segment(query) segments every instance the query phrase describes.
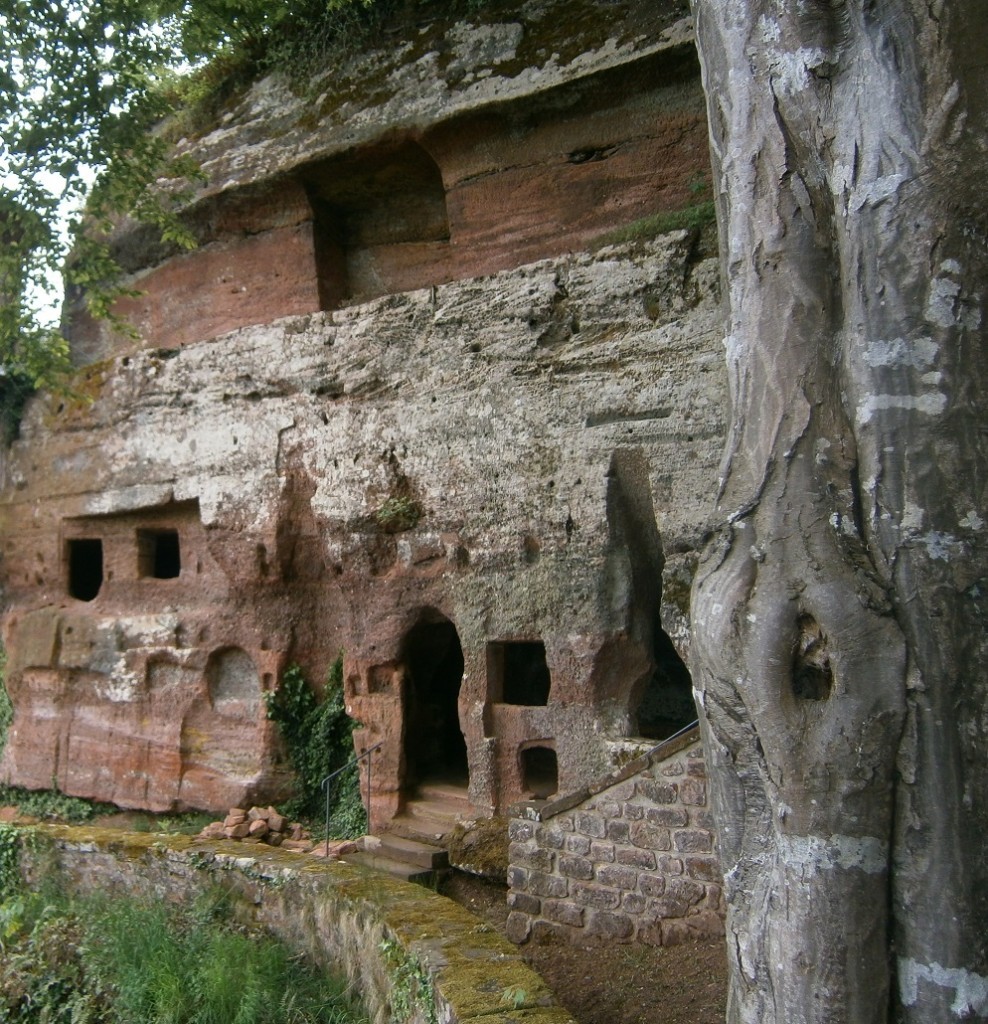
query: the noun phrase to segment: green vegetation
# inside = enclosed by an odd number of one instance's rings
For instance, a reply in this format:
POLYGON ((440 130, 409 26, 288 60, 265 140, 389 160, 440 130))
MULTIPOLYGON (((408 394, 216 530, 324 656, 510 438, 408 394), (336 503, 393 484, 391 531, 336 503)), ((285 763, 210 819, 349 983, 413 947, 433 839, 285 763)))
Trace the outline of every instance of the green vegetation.
MULTIPOLYGON (((0 822, 0 904, 20 886, 19 863, 19 834, 17 829, 12 825, 0 822)), ((2 949, 4 934, 2 919, 0 916, 0 949, 2 949)))
POLYGON ((600 247, 649 240, 662 234, 677 230, 700 230, 715 223, 715 209, 713 201, 706 201, 677 210, 666 211, 645 217, 595 238, 594 247, 600 247))
POLYGON ((525 1004, 529 998, 528 993, 525 989, 517 985, 510 985, 505 988, 501 995, 501 1002, 504 1003, 517 1010, 525 1004))
POLYGON ((406 496, 396 496, 386 499, 374 514, 376 522, 383 531, 390 533, 403 532, 413 528, 422 518, 422 509, 418 502, 406 496))
MULTIPOLYGON (((320 784, 329 774, 345 766, 355 756, 351 737, 355 723, 346 713, 343 698, 342 653, 331 666, 321 703, 307 682, 300 668, 294 664, 286 670, 277 690, 266 696, 268 717, 278 725, 297 779, 298 793, 283 809, 288 816, 319 820, 324 812, 325 796, 320 784)), ((366 815, 360 798, 358 769, 354 767, 341 773, 333 784, 330 830, 335 837, 348 838, 362 835, 366 830, 366 815)))
POLYGON ((388 938, 380 943, 379 948, 391 974, 391 1020, 406 1021, 420 1015, 428 1024, 435 1024, 438 1018, 434 985, 431 976, 417 956, 406 951, 398 941, 388 938))
MULTIPOLYGON (((9 729, 13 719, 13 707, 6 686, 6 651, 0 646, 0 756, 2 756, 6 743, 9 729)), ((0 405, 2 405, 2 399, 0 399, 0 405)))
POLYGON ((129 292, 119 284, 119 271, 108 242, 119 215, 128 215, 153 227, 165 242, 190 248, 195 240, 178 212, 198 172, 193 160, 173 152, 174 133, 151 130, 179 108, 213 105, 266 69, 277 67, 303 74, 318 61, 327 61, 332 40, 373 22, 372 0, 303 0, 287 5, 258 0, 107 0, 9 0, 0 12, 0 279, 0 423, 9 434, 15 428, 24 401, 35 387, 62 387, 70 369, 67 346, 47 297, 61 273, 68 287, 83 291, 92 314, 112 320, 113 302, 129 292), (171 179, 168 190, 148 188, 161 179, 171 179))
POLYGON ((80 823, 88 821, 98 814, 114 812, 116 807, 66 795, 55 788, 48 790, 29 790, 0 783, 0 806, 10 805, 16 806, 22 815, 44 820, 52 820, 67 823, 80 823))
POLYGON ((137 832, 158 832, 175 834, 198 835, 206 825, 215 820, 215 814, 199 811, 192 811, 188 813, 155 815, 150 813, 134 815, 128 829, 137 832))
POLYGON ((348 998, 344 984, 310 968, 268 936, 234 922, 227 897, 221 891, 199 898, 189 909, 104 895, 68 899, 52 891, 39 894, 22 892, 0 904, 0 1019, 11 1022, 64 1022, 68 1024, 350 1024, 365 1019, 348 998))
POLYGON ((710 195, 710 183, 705 174, 697 173, 685 182, 685 187, 694 200, 691 204, 676 210, 668 210, 647 216, 597 237, 594 242, 594 248, 650 240, 660 235, 676 230, 702 231, 716 224, 715 202, 705 197, 710 195))

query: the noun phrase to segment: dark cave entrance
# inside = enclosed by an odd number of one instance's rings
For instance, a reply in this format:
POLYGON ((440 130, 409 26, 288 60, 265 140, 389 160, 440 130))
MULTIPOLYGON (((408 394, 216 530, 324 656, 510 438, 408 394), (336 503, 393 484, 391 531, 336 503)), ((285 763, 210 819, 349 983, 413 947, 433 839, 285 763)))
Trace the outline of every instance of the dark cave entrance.
POLYGON ((696 721, 697 715, 692 689, 692 679, 689 670, 677 651, 670 638, 662 629, 658 628, 654 646, 655 668, 651 676, 645 683, 632 706, 636 708, 638 735, 649 739, 660 740, 667 738, 696 721))
POLYGON ((435 617, 422 620, 409 631, 402 646, 401 658, 405 671, 404 722, 405 788, 410 789, 425 781, 443 781, 465 786, 468 780, 468 767, 466 745, 459 721, 458 699, 464 668, 463 654, 455 625, 435 612, 435 617))
POLYGON ((67 545, 68 579, 68 593, 74 598, 88 602, 94 600, 100 591, 104 579, 103 546, 101 539, 80 538, 68 540, 67 545))

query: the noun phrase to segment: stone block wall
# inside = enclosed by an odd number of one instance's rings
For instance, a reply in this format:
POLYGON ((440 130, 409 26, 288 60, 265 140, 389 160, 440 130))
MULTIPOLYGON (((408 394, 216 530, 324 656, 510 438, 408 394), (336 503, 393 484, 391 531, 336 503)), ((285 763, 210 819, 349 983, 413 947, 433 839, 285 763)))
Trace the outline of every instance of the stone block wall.
POLYGON ((511 810, 508 883, 508 935, 517 942, 557 935, 571 941, 638 942, 653 945, 673 945, 689 939, 723 934, 724 901, 708 797, 705 762, 696 726, 584 790, 541 805, 535 802, 517 804, 511 810))

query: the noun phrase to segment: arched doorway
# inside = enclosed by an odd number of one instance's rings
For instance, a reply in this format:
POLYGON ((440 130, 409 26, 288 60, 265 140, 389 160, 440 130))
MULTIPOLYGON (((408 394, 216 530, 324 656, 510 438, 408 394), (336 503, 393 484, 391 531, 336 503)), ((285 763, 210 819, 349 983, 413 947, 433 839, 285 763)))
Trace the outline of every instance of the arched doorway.
POLYGON ((410 792, 424 782, 444 782, 467 785, 468 773, 466 744, 459 724, 458 699, 464 668, 463 655, 458 635, 453 623, 437 612, 424 615, 405 637, 400 651, 405 676, 404 699, 404 789, 410 792))

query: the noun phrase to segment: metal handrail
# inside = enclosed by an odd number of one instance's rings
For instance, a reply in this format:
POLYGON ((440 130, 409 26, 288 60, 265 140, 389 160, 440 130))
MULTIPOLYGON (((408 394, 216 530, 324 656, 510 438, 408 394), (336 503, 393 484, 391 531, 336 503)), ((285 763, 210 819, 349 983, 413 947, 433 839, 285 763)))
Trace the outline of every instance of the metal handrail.
POLYGON ((338 769, 323 778, 320 785, 326 792, 325 815, 326 845, 326 857, 328 858, 329 851, 330 793, 329 783, 343 772, 359 764, 362 760, 366 759, 367 765, 367 772, 366 779, 368 799, 367 810, 368 828, 370 824, 371 791, 370 787, 371 777, 371 768, 370 755, 384 745, 384 741, 380 741, 372 747, 365 750, 338 769))
POLYGON ((671 743, 687 733, 699 725, 699 718, 682 727, 671 735, 661 740, 647 751, 644 756, 652 757, 664 746, 671 743))

